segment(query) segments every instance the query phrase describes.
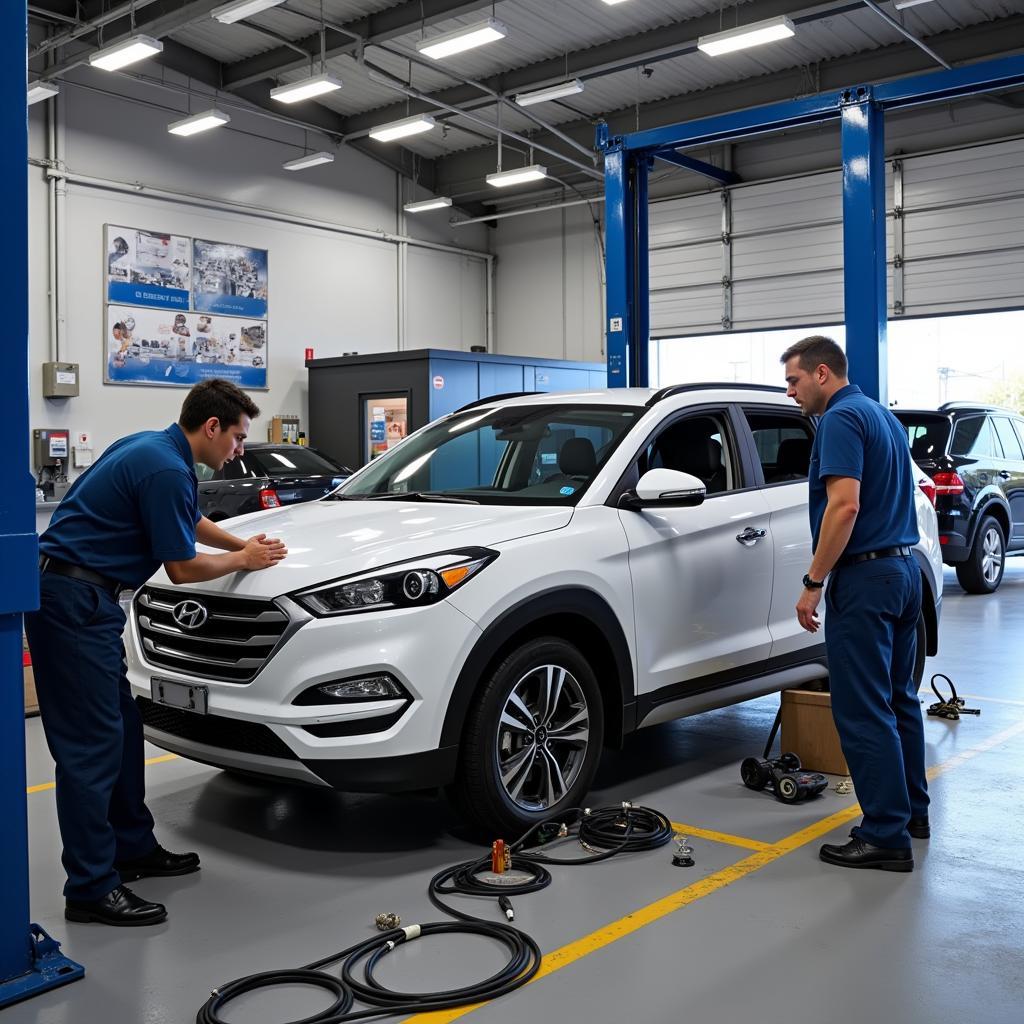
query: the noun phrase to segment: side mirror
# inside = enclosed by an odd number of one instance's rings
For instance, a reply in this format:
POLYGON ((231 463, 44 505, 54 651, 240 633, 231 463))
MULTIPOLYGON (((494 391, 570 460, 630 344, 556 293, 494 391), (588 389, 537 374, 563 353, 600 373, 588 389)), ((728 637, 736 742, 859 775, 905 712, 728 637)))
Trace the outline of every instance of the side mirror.
POLYGON ((641 477, 635 490, 624 493, 618 501, 618 507, 634 511, 639 511, 645 508, 672 507, 696 507, 703 503, 706 495, 706 485, 697 477, 687 473, 663 468, 649 470, 641 477))

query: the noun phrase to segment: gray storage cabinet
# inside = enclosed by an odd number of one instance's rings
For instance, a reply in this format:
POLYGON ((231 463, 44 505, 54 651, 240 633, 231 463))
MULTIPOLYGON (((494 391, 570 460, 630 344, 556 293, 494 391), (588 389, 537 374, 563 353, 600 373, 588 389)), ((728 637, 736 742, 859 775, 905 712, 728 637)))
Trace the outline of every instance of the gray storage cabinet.
POLYGON ((606 364, 427 349, 410 351, 313 359, 306 363, 309 379, 309 443, 354 469, 368 462, 373 444, 381 442, 377 431, 381 424, 373 422, 373 410, 384 405, 397 408, 404 398, 405 421, 401 426, 409 433, 471 402, 497 394, 601 389, 607 386, 606 364))

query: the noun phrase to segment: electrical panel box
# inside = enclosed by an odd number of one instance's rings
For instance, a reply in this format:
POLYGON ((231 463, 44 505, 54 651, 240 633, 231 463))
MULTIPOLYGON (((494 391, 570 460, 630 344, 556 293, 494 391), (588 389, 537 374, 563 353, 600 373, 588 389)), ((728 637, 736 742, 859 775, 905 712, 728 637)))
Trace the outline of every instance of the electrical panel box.
POLYGON ((51 467, 60 464, 66 466, 70 455, 70 438, 68 429, 51 430, 47 429, 33 429, 33 460, 36 468, 51 467))
POLYGON ((43 397, 48 398, 79 397, 79 365, 74 363, 52 362, 47 362, 42 364, 43 376, 43 397))

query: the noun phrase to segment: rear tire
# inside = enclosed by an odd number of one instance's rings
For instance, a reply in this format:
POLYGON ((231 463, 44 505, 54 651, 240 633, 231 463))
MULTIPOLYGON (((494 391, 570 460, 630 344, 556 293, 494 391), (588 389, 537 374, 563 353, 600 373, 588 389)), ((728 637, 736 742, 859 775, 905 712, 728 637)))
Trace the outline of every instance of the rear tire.
POLYGON ((974 594, 988 594, 994 592, 1000 585, 1005 566, 1006 554, 1006 540, 1002 526, 994 517, 986 515, 981 520, 969 555, 966 561, 956 566, 956 572, 959 583, 966 592, 974 594))
POLYGON ((594 779, 603 746, 604 712, 600 688, 591 666, 575 646, 556 637, 544 637, 526 641, 503 660, 484 683, 468 715, 461 745, 458 775, 449 792, 464 817, 487 836, 514 840, 540 821, 558 817, 564 810, 580 806, 594 779))
POLYGON ((916 647, 913 677, 916 691, 920 691, 924 675, 925 661, 927 654, 927 628, 923 607, 917 620, 916 631, 916 647))

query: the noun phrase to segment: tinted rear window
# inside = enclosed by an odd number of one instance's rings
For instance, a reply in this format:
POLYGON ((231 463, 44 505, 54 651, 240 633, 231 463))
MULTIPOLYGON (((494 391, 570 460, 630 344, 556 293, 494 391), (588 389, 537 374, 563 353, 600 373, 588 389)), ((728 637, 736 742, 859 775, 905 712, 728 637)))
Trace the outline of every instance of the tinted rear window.
POLYGON ((973 416, 957 420, 952 447, 952 455, 979 457, 1001 454, 1001 449, 997 450, 989 419, 984 416, 973 416))
POLYGON ((945 453, 950 433, 950 423, 948 418, 940 415, 905 413, 897 412, 896 415, 907 431, 912 457, 917 461, 925 461, 937 459, 945 453))
POLYGON ((263 470, 264 474, 270 477, 323 475, 333 476, 338 475, 340 468, 319 454, 300 445, 292 445, 282 448, 267 448, 251 449, 245 453, 245 457, 263 470))

